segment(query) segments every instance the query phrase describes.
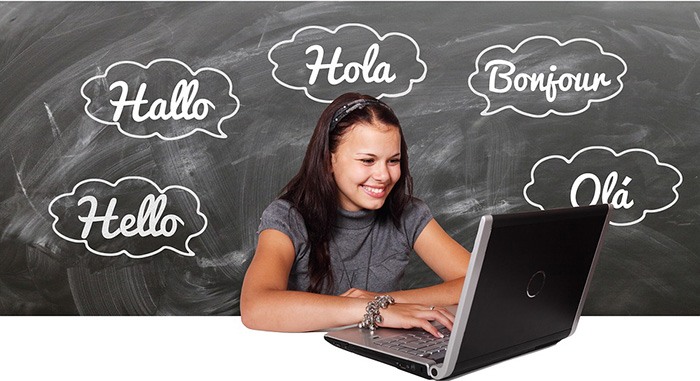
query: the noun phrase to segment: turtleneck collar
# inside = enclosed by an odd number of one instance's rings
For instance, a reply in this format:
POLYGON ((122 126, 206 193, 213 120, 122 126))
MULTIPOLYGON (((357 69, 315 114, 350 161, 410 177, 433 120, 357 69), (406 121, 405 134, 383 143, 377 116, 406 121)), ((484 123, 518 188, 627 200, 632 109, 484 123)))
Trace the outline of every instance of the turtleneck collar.
POLYGON ((365 228, 371 225, 374 220, 376 215, 376 211, 363 209, 358 211, 347 211, 341 208, 337 209, 337 217, 334 226, 340 228, 357 230, 365 228))

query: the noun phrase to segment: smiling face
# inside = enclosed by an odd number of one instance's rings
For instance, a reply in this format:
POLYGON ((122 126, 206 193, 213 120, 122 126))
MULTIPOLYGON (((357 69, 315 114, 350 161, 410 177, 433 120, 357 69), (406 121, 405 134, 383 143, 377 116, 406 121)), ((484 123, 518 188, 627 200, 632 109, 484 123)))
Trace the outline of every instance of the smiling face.
POLYGON ((361 123, 353 126, 343 135, 339 145, 331 157, 333 175, 339 191, 339 206, 348 211, 357 211, 363 209, 376 210, 382 207, 393 187, 400 177, 401 141, 400 133, 397 127, 379 122, 374 122, 369 124, 361 123))

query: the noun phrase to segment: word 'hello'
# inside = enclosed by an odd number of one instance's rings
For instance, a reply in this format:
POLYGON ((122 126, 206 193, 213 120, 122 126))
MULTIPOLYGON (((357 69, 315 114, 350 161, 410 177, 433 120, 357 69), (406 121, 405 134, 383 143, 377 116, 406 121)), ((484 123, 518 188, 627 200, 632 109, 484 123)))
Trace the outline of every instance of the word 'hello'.
POLYGON ((125 106, 132 106, 132 117, 134 121, 141 122, 148 119, 155 120, 178 120, 182 119, 187 120, 203 120, 207 115, 210 108, 215 109, 214 103, 207 99, 196 99, 197 94, 199 87, 199 81, 195 79, 189 82, 183 79, 176 84, 171 95, 170 102, 161 98, 156 99, 150 106, 145 114, 141 115, 140 110, 142 105, 148 105, 149 101, 144 98, 147 87, 147 83, 142 83, 139 87, 135 99, 131 100, 127 100, 128 86, 126 82, 122 81, 117 81, 112 84, 109 89, 110 91, 117 87, 122 91, 118 100, 110 100, 111 104, 116 107, 113 117, 113 121, 119 121, 125 106))
MULTIPOLYGON (((590 202, 590 206, 596 204, 600 201, 606 204, 612 204, 615 209, 621 209, 619 208, 630 209, 634 204, 634 200, 628 200, 629 192, 624 189, 615 190, 617 186, 618 178, 618 172, 612 171, 607 177, 602 185, 600 180, 596 175, 589 173, 585 173, 579 176, 573 183, 570 195, 571 204, 575 207, 579 206, 578 199, 578 191, 581 185, 587 181, 592 181, 594 187, 594 191, 590 202)), ((622 182, 622 186, 628 186, 632 179, 626 175, 622 182)))
POLYGON ((309 84, 313 85, 316 81, 321 70, 328 70, 327 81, 332 85, 337 85, 344 81, 349 83, 353 83, 357 81, 361 75, 366 83, 391 83, 396 79, 396 75, 391 73, 391 66, 386 62, 380 62, 375 66, 379 52, 379 45, 375 43, 370 46, 366 52, 362 63, 356 62, 350 62, 346 64, 340 63, 340 59, 342 52, 342 48, 338 46, 335 50, 330 63, 323 63, 324 53, 324 49, 319 45, 313 45, 307 48, 305 52, 307 55, 313 52, 317 54, 314 64, 306 64, 306 67, 312 71, 309 80, 309 84), (341 68, 345 66, 340 77, 336 77, 336 70, 341 68))
POLYGON ((516 66, 509 61, 500 59, 494 59, 485 64, 485 72, 490 70, 489 81, 489 91, 496 93, 505 93, 513 89, 518 92, 529 91, 539 91, 544 92, 548 102, 552 102, 556 99, 558 91, 563 92, 569 91, 584 92, 597 91, 600 86, 606 87, 610 85, 612 81, 606 79, 605 73, 594 73, 592 77, 589 73, 563 73, 556 78, 554 72, 558 71, 556 65, 550 65, 550 74, 540 73, 535 73, 529 74, 523 73, 519 73, 513 76, 516 71, 516 66))
POLYGON ((161 236, 170 237, 175 234, 179 224, 185 225, 183 221, 179 216, 171 214, 163 216, 167 201, 167 197, 164 193, 157 197, 149 193, 143 200, 137 215, 127 214, 122 217, 113 214, 117 204, 116 198, 111 198, 104 216, 97 216, 97 199, 93 196, 84 196, 78 202, 78 207, 86 202, 90 202, 90 210, 87 216, 77 216, 84 225, 81 235, 83 239, 87 238, 94 223, 102 223, 101 234, 106 239, 111 239, 121 235, 125 237, 132 237, 138 235, 142 237, 150 236, 155 237, 161 236), (110 231, 110 223, 120 219, 117 230, 110 231))

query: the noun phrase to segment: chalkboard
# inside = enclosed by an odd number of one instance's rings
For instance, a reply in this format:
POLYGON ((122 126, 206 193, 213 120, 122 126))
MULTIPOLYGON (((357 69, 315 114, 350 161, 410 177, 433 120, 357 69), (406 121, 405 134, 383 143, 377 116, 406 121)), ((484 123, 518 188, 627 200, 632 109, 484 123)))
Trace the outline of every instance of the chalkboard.
MULTIPOLYGON (((241 283, 255 247, 260 214, 297 170, 316 120, 329 101, 346 90, 379 96, 396 110, 406 134, 416 195, 429 205, 436 220, 459 242, 471 250, 480 215, 609 202, 616 208, 584 311, 588 315, 695 315, 700 313, 699 161, 700 137, 700 7, 697 3, 609 2, 443 2, 351 2, 103 3, 0 3, 0 315, 238 315, 241 283)), ((438 281, 435 275, 413 257, 402 286, 424 286, 438 281)))

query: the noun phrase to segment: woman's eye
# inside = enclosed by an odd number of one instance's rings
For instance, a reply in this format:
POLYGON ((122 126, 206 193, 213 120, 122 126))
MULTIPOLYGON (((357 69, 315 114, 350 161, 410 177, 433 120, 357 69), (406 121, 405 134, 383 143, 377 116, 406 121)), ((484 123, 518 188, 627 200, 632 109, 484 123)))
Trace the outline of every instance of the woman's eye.
POLYGON ((374 159, 361 159, 361 162, 364 164, 372 164, 374 163, 374 159))
POLYGON ((392 159, 388 162, 391 164, 395 165, 400 164, 400 159, 392 159))

